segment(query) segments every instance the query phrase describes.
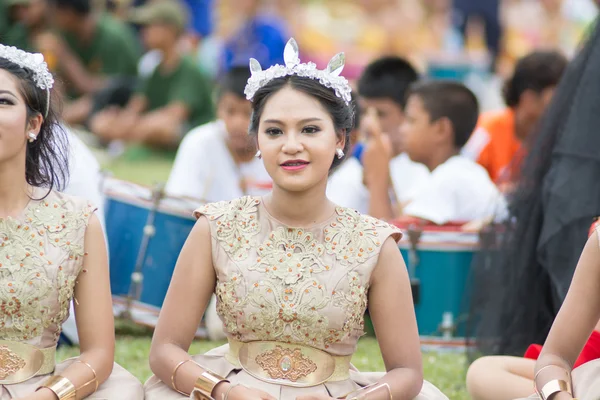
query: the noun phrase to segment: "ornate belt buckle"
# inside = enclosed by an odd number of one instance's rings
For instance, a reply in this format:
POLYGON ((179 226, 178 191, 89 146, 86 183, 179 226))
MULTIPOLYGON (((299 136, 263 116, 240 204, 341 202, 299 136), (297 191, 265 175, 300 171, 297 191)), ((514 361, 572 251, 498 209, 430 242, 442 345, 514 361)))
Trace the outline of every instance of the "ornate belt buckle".
POLYGON ((44 360, 44 355, 41 350, 37 349, 35 346, 24 343, 0 340, 0 384, 5 385, 14 384, 23 382, 36 375, 42 367, 44 360))
POLYGON ((244 370, 256 378, 266 382, 296 387, 306 387, 318 385, 326 381, 333 375, 335 368, 335 360, 331 355, 321 350, 307 346, 273 342, 256 341, 244 343, 240 349, 238 356, 241 365, 244 370))

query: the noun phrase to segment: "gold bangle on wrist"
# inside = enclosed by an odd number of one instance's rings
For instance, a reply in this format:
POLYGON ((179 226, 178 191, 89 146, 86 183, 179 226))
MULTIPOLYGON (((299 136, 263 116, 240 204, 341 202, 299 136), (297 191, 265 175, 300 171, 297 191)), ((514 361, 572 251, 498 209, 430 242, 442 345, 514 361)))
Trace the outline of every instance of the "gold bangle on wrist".
POLYGON ((571 376, 570 372, 566 369, 556 365, 550 364, 552 365, 547 365, 538 370, 534 377, 534 389, 536 393, 542 400, 546 400, 553 395, 559 392, 563 391, 568 393, 573 396, 571 384, 571 376), (537 379, 542 371, 552 367, 560 369, 564 372, 566 379, 554 379, 549 381, 540 389, 538 388, 537 379))
POLYGON ((389 396, 389 400, 393 400, 391 389, 388 383, 377 383, 365 387, 349 394, 344 399, 351 400, 367 400, 369 395, 379 390, 380 389, 385 388, 389 396))
POLYGON ((206 370, 197 378, 195 385, 195 389, 207 400, 213 400, 212 393, 214 389, 219 383, 224 382, 230 382, 224 378, 217 375, 210 371, 206 370))
POLYGON ((97 391, 99 386, 99 383, 97 378, 97 374, 94 368, 88 363, 79 359, 74 362, 76 363, 80 363, 86 366, 92 371, 94 378, 91 380, 82 385, 79 389, 81 389, 85 387, 93 382, 95 382, 95 388, 93 393, 97 391))
POLYGON ((232 384, 234 385, 230 385, 230 386, 227 390, 222 396, 222 400, 228 400, 228 397, 233 388, 234 388, 241 385, 239 384, 232 384))
POLYGON ((188 362, 192 362, 193 360, 192 359, 188 359, 180 362, 176 365, 173 371, 171 376, 171 380, 172 388, 179 393, 187 396, 190 394, 185 393, 177 388, 175 381, 176 374, 179 368, 188 362))
POLYGON ((76 400, 76 389, 72 382, 68 379, 58 375, 54 375, 56 376, 52 376, 35 391, 37 391, 43 388, 46 388, 54 392, 59 400, 76 400))

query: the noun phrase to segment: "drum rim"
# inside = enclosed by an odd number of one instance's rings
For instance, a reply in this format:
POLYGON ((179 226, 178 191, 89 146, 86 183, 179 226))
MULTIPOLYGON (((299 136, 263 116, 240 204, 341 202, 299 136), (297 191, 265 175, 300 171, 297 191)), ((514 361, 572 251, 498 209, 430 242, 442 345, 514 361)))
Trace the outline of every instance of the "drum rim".
MULTIPOLYGON (((107 203, 110 201, 115 201, 135 206, 140 206, 146 209, 151 209, 153 205, 152 194, 152 189, 147 186, 119 179, 111 178, 107 178, 103 190, 107 203), (127 193, 115 190, 115 186, 121 185, 143 190, 147 196, 143 197, 139 197, 134 193, 127 193), (108 181, 109 185, 105 185, 108 181)), ((161 200, 158 205, 157 212, 177 217, 181 217, 195 221, 196 219, 193 214, 195 210, 205 204, 202 200, 185 197, 172 196, 167 194, 161 200), (189 208, 185 207, 177 207, 171 204, 172 200, 179 201, 191 206, 193 201, 197 201, 198 203, 189 208)))

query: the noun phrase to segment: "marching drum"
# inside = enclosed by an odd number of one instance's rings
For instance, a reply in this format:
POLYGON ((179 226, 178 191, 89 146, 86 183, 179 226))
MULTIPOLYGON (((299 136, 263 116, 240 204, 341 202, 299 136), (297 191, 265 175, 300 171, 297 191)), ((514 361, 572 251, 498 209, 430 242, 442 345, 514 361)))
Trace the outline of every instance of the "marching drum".
POLYGON ((407 224, 396 223, 404 231, 404 236, 398 245, 406 262, 410 277, 419 332, 420 336, 441 336, 447 340, 455 336, 464 337, 468 314, 471 287, 470 278, 471 263, 475 254, 479 249, 479 234, 461 231, 460 226, 449 224, 444 226, 407 224))
POLYGON ((110 279, 113 296, 121 296, 127 300, 125 308, 128 313, 132 305, 139 302, 157 309, 162 306, 179 254, 195 222, 192 212, 202 204, 199 200, 173 197, 165 195, 161 188, 152 189, 116 179, 108 178, 103 185, 106 196, 106 231, 109 243, 110 263, 110 279))

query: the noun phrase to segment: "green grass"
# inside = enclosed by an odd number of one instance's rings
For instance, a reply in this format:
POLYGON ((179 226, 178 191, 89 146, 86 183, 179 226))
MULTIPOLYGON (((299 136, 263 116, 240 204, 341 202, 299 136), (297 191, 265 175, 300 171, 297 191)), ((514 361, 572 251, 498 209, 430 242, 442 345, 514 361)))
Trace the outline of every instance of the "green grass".
MULTIPOLYGON (((152 185, 167 181, 172 162, 172 155, 167 157, 156 153, 136 149, 117 159, 112 159, 100 157, 103 168, 107 169, 117 178, 145 185, 152 185)), ((465 388, 465 371, 466 359, 464 355, 453 353, 423 353, 424 377, 437 386, 452 400, 468 400, 468 396, 465 388)), ((129 326, 122 326, 117 320, 117 331, 125 334, 119 336, 116 345, 116 362, 128 370, 143 382, 152 374, 148 364, 148 356, 150 345, 149 332, 141 328, 136 328, 129 326)), ((368 336, 360 340, 357 352, 354 356, 352 362, 360 371, 384 371, 384 365, 376 339, 368 336)), ((202 353, 221 344, 215 342, 199 341, 193 343, 190 349, 191 354, 202 353)), ((58 353, 59 360, 78 355, 78 348, 61 348, 58 353)))
MULTIPOLYGON (((424 374, 425 378, 437 386, 452 400, 468 400, 465 388, 465 359, 463 355, 447 353, 423 353, 424 374)), ((143 382, 152 374, 148 364, 148 357, 150 345, 150 337, 141 337, 123 336, 118 338, 116 345, 115 361, 129 371, 143 382)), ((384 366, 377 342, 375 338, 365 337, 360 340, 358 350, 351 361, 360 371, 384 371, 384 366)), ((190 354, 196 354, 203 353, 224 343, 223 342, 195 341, 190 348, 190 354)), ((79 355, 79 348, 68 348, 62 347, 58 352, 59 360, 79 355)))

